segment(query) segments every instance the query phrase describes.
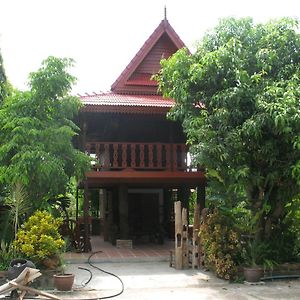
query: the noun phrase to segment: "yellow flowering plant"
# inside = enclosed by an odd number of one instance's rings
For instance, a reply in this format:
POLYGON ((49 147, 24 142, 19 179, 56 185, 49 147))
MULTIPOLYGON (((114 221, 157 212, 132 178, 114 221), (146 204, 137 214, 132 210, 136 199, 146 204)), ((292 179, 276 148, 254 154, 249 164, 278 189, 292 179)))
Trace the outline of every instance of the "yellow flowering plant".
POLYGON ((58 257, 63 251, 65 246, 65 242, 59 232, 59 229, 63 221, 61 218, 54 218, 49 212, 45 211, 36 211, 22 226, 17 233, 16 239, 13 244, 16 250, 20 255, 24 256, 32 261, 38 265, 42 264, 43 260, 54 257, 58 257))

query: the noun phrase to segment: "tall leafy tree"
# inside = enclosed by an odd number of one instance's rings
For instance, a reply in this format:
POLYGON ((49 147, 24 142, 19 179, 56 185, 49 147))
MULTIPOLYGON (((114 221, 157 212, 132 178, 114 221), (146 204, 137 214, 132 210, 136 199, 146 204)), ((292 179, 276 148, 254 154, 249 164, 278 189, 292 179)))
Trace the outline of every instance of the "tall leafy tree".
POLYGON ((5 72, 4 66, 3 63, 3 59, 1 53, 0 51, 0 106, 7 94, 7 78, 5 72))
POLYGON ((217 27, 207 34, 199 44, 195 54, 189 55, 186 50, 181 50, 167 60, 163 60, 161 73, 157 76, 163 95, 176 99, 176 105, 170 114, 172 118, 181 120, 191 146, 191 151, 196 163, 206 166, 208 174, 222 182, 225 187, 236 194, 243 192, 246 196, 255 218, 257 238, 268 239, 272 232, 272 228, 281 221, 285 213, 285 206, 299 193, 300 175, 300 36, 298 32, 298 21, 286 18, 255 25, 250 18, 240 19, 228 18, 220 21, 217 27))
POLYGON ((18 182, 22 184, 35 207, 41 207, 47 199, 61 193, 65 193, 67 185, 71 176, 82 177, 84 170, 88 169, 89 161, 87 156, 73 147, 72 140, 79 130, 72 120, 80 107, 79 99, 69 94, 75 79, 67 70, 73 65, 73 60, 50 57, 43 62, 39 70, 30 74, 29 79, 30 90, 25 92, 15 91, 7 98, 0 110, 0 182, 11 184, 18 182))

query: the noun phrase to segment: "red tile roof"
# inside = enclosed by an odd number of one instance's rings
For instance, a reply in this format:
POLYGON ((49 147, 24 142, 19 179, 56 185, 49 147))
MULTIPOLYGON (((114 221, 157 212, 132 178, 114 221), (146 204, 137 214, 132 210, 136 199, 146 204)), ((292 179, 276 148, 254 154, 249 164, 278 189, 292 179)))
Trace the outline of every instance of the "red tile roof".
POLYGON ((83 96, 79 95, 84 106, 80 111, 91 112, 105 112, 128 113, 159 114, 166 114, 174 104, 174 100, 163 98, 157 91, 157 82, 151 79, 153 74, 157 73, 160 68, 160 60, 164 57, 168 57, 185 45, 165 18, 155 30, 118 78, 113 84, 111 88, 111 92, 83 96))
POLYGON ((165 114, 170 108, 174 106, 174 100, 165 98, 163 96, 155 95, 138 95, 118 94, 109 92, 107 93, 103 93, 83 96, 79 95, 82 102, 85 106, 80 110, 84 111, 101 112, 135 113, 165 114))

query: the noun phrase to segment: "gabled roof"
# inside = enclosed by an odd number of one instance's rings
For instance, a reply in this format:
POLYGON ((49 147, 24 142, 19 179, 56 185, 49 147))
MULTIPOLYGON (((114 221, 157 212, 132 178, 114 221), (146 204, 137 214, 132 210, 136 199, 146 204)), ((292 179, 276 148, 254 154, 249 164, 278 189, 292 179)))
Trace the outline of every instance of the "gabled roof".
POLYGON ((184 43, 182 41, 169 23, 166 17, 159 25, 124 70, 111 87, 111 91, 115 93, 147 94, 157 94, 157 82, 151 79, 152 75, 157 73, 160 69, 160 60, 163 58, 167 58, 173 54, 179 49, 185 47, 184 43))
POLYGON ((159 95, 140 95, 118 94, 109 92, 107 93, 102 93, 90 95, 80 96, 80 98, 84 106, 80 111, 93 112, 125 113, 148 114, 166 114, 174 104, 174 100, 165 98, 159 95))

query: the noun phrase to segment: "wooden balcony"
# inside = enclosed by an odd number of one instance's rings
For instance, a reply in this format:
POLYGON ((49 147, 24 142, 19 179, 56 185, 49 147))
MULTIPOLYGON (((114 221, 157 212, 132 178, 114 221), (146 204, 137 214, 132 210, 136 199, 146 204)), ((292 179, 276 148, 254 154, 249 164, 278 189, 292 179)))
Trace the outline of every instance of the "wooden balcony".
POLYGON ((169 171, 173 172, 182 171, 188 171, 187 160, 187 153, 188 147, 184 144, 154 143, 139 143, 117 142, 86 142, 86 151, 94 160, 93 165, 95 171, 119 171, 123 170, 138 171, 169 171))

